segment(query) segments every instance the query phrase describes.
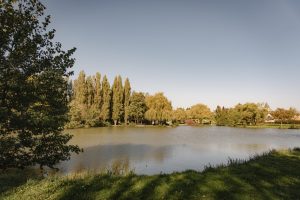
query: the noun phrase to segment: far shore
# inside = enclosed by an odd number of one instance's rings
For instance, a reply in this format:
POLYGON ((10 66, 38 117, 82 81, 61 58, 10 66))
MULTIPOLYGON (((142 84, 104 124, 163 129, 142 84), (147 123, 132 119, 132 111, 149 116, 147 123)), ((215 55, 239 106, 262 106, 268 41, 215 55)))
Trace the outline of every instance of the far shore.
POLYGON ((183 126, 200 127, 200 128, 207 127, 215 126, 220 127, 241 128, 252 129, 300 129, 300 124, 265 124, 253 125, 249 125, 243 126, 245 125, 233 126, 218 126, 214 124, 196 124, 192 125, 188 124, 182 124, 164 125, 160 125, 140 124, 130 124, 128 125, 123 124, 119 125, 100 126, 92 127, 81 127, 69 128, 65 128, 65 130, 80 129, 98 128, 111 127, 123 127, 146 128, 160 128, 164 127, 168 128, 172 128, 180 126, 183 126))

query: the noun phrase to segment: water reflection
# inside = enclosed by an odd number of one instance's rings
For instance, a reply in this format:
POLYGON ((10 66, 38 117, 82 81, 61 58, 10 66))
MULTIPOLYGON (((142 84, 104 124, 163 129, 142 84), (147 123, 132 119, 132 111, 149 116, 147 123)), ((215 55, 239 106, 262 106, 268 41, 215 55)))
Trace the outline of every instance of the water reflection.
POLYGON ((109 128, 81 129, 67 131, 74 135, 72 143, 78 144, 84 148, 84 153, 77 155, 73 155, 70 161, 63 162, 58 166, 62 173, 76 172, 84 170, 103 170, 108 168, 115 169, 121 166, 126 170, 133 169, 139 174, 153 174, 162 172, 167 173, 175 171, 181 171, 189 169, 202 170, 204 166, 209 164, 214 165, 223 163, 227 163, 228 158, 246 159, 252 155, 273 149, 288 148, 299 146, 300 142, 300 130, 260 129, 244 129, 221 127, 211 127, 203 128, 182 126, 175 128, 117 128, 119 127, 109 128))
POLYGON ((71 161, 61 163, 59 166, 63 174, 71 171, 73 172, 77 172, 90 169, 98 171, 117 165, 117 163, 122 163, 126 162, 127 168, 134 170, 135 168, 134 162, 147 162, 150 160, 155 162, 159 164, 164 161, 164 160, 171 152, 172 146, 155 146, 143 144, 119 144, 117 145, 103 145, 88 147, 84 148, 84 153, 77 155, 73 155, 71 161))

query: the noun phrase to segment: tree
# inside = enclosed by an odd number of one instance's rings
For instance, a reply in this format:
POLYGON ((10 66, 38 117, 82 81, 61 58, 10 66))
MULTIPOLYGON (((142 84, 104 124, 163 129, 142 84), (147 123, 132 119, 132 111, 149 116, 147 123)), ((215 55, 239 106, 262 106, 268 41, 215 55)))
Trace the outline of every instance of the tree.
POLYGON ((67 125, 65 126, 68 128, 75 128, 82 127, 86 126, 86 122, 89 114, 88 105, 88 96, 89 96, 87 83, 86 79, 86 75, 84 71, 80 71, 78 78, 74 80, 73 91, 73 96, 72 100, 69 105, 70 109, 69 114, 69 121, 67 125))
POLYGON ((124 108, 123 105, 123 91, 122 80, 121 76, 117 76, 116 78, 115 76, 114 82, 112 88, 112 118, 114 122, 114 125, 117 125, 121 120, 123 113, 124 108))
POLYGON ((195 104, 197 105, 193 105, 188 111, 188 118, 194 120, 195 120, 199 123, 205 123, 209 122, 210 123, 213 117, 213 114, 207 106, 203 104, 195 104))
POLYGON ((88 76, 86 80, 86 84, 87 100, 87 107, 88 109, 91 108, 94 103, 94 89, 93 80, 91 76, 88 76))
POLYGON ((145 118, 155 123, 154 121, 156 121, 160 124, 161 124, 167 120, 171 120, 172 105, 170 101, 165 97, 163 93, 156 93, 155 95, 146 97, 146 105, 148 109, 145 114, 145 118))
POLYGON ((184 108, 178 108, 172 112, 172 120, 180 123, 184 123, 184 122, 187 118, 187 114, 184 108))
POLYGON ((111 113, 111 92, 110 85, 106 76, 105 74, 102 81, 102 93, 103 101, 101 109, 101 118, 106 122, 110 119, 111 113))
POLYGON ((129 107, 131 92, 131 88, 130 83, 128 78, 126 78, 124 86, 124 121, 127 126, 129 114, 129 107))
POLYGON ((135 123, 143 122, 142 121, 143 119, 147 108, 146 105, 145 99, 145 95, 141 92, 133 92, 131 97, 130 98, 130 104, 128 108, 128 110, 129 118, 135 121, 135 123))
POLYGON ((36 1, 22 0, 24 1, 1 1, 0 14, 0 122, 0 168, 4 169, 12 167, 22 168, 37 164, 42 168, 46 166, 53 168, 58 162, 69 159, 72 152, 79 153, 80 150, 78 146, 66 144, 72 137, 71 135, 62 133, 63 128, 68 119, 67 116, 68 108, 67 79, 72 74, 69 70, 74 64, 74 59, 71 57, 76 48, 66 51, 62 51, 60 43, 53 43, 55 30, 48 31, 47 28, 50 22, 50 16, 43 17, 45 8, 40 2, 36 1))
POLYGON ((282 108, 278 108, 270 114, 272 114, 272 115, 275 119, 275 120, 280 122, 282 128, 282 124, 285 123, 289 123, 297 114, 297 113, 296 109, 292 108, 286 109, 282 108))
POLYGON ((98 72, 97 72, 93 79, 94 79, 94 85, 95 89, 94 94, 94 101, 95 107, 99 112, 99 118, 100 116, 102 101, 102 97, 101 80, 101 74, 98 72))
POLYGON ((236 105, 234 109, 240 114, 240 118, 239 123, 245 125, 255 125, 260 122, 264 122, 265 117, 266 117, 268 112, 267 108, 264 107, 264 104, 248 103, 244 103, 246 104, 240 104, 236 105))

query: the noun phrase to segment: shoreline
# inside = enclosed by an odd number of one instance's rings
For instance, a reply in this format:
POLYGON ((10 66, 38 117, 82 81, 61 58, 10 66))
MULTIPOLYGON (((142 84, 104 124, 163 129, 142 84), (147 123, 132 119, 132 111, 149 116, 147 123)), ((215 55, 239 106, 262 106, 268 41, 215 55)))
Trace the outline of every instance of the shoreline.
POLYGON ((300 124, 283 124, 282 126, 279 124, 266 124, 258 125, 250 126, 252 125, 242 126, 219 126, 214 124, 210 125, 203 124, 195 125, 182 124, 172 125, 150 125, 138 124, 136 125, 116 125, 106 126, 86 127, 66 128, 64 130, 84 129, 97 128, 112 128, 116 127, 127 128, 174 128, 182 126, 186 126, 203 128, 208 127, 223 127, 236 128, 255 129, 280 129, 299 130, 300 128, 300 124))
POLYGON ((122 175, 111 173, 81 173, 70 176, 63 177, 59 176, 39 177, 32 173, 18 170, 13 173, 0 174, 0 199, 221 199, 296 199, 300 197, 300 192, 299 188, 300 180, 300 171, 298 170, 300 166, 300 149, 296 148, 292 150, 269 151, 270 152, 255 156, 246 161, 242 160, 233 160, 229 159, 228 164, 216 166, 208 166, 204 171, 200 172, 189 170, 182 172, 176 172, 169 174, 159 174, 150 176, 144 175, 136 175, 133 173, 122 175))

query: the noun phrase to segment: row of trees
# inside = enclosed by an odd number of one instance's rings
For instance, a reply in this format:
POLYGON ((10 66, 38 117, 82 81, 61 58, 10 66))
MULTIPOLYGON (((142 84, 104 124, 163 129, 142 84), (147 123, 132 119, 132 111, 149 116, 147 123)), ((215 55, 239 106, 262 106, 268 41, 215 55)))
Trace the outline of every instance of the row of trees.
POLYGON ((124 85, 120 76, 116 76, 112 86, 105 75, 102 79, 100 73, 97 73, 93 76, 87 76, 82 70, 76 80, 70 81, 68 89, 70 110, 69 115, 70 121, 67 126, 70 128, 83 127, 104 126, 112 123, 116 125, 123 123, 127 124, 133 122, 137 124, 143 122, 151 124, 179 123, 193 123, 201 124, 214 122, 216 125, 223 126, 257 125, 265 122, 269 114, 278 122, 285 123, 291 121, 293 117, 297 114, 296 110, 291 108, 287 110, 280 108, 272 112, 267 103, 252 103, 238 104, 232 108, 227 108, 218 106, 213 113, 205 104, 196 104, 187 109, 181 108, 173 109, 171 102, 165 97, 163 93, 158 93, 151 95, 140 92, 131 91, 130 81, 126 77, 124 85))
POLYGON ((237 104, 235 107, 231 108, 226 108, 218 106, 215 112, 215 116, 216 124, 222 126, 229 125, 227 126, 246 125, 256 125, 256 124, 264 122, 270 110, 270 108, 267 104, 263 104, 248 103, 244 104, 237 104))
POLYGON ((279 108, 275 109, 277 110, 272 111, 267 103, 257 103, 259 104, 251 103, 244 104, 238 104, 232 108, 226 108, 218 106, 215 112, 215 121, 217 125, 222 126, 235 126, 244 125, 242 126, 251 125, 255 125, 260 124, 266 122, 268 118, 273 119, 269 121, 281 123, 291 123, 294 117, 298 114, 295 108, 291 108, 287 109, 279 108))
POLYGON ((83 127, 104 126, 112 123, 116 125, 123 123, 127 124, 131 122, 138 123, 144 122, 154 124, 164 124, 171 121, 178 123, 182 123, 189 119, 194 120, 199 123, 213 120, 213 114, 207 106, 202 104, 195 105, 188 109, 179 108, 174 111, 170 101, 165 97, 163 93, 158 93, 151 95, 140 92, 131 91, 131 87, 129 79, 127 77, 123 85, 121 76, 116 76, 112 85, 109 82, 105 74, 101 80, 101 74, 97 73, 93 76, 87 76, 82 70, 76 80, 70 81, 68 89, 70 110, 69 115, 70 121, 67 126, 68 128, 83 127))

